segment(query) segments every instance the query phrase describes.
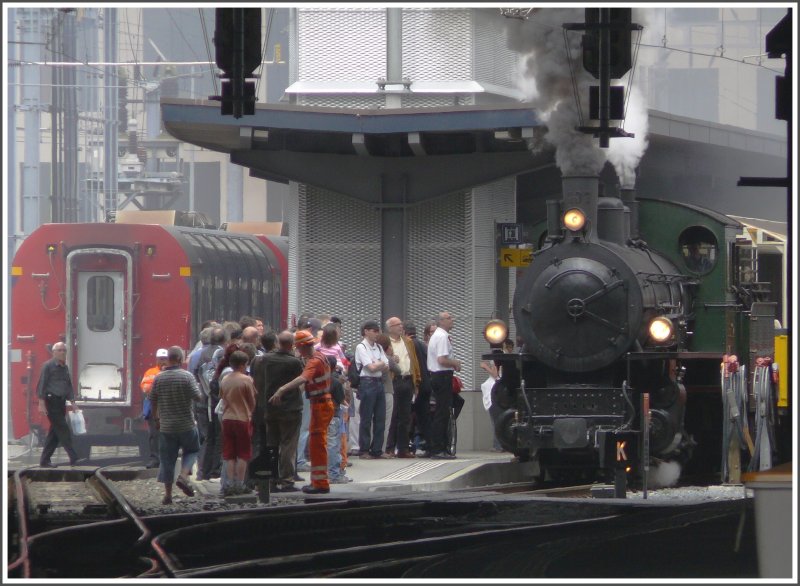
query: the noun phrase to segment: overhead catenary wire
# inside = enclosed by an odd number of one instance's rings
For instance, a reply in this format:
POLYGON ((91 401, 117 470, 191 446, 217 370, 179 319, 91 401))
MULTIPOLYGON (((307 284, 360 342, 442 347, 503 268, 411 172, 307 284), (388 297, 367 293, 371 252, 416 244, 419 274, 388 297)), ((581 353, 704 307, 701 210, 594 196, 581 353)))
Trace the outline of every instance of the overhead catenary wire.
MULTIPOLYGON (((200 15, 201 24, 203 31, 203 37, 209 61, 209 64, 214 63, 211 52, 205 18, 202 8, 198 8, 200 15)), ((217 76, 213 66, 209 65, 209 71, 210 71, 215 94, 220 94, 217 81, 217 76)))

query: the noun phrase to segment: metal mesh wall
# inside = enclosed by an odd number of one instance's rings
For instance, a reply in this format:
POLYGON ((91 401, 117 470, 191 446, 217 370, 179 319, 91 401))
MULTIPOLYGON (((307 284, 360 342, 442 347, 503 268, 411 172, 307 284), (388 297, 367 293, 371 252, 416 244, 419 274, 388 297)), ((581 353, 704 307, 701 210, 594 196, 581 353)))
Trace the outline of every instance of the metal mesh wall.
POLYGON ((386 74, 386 8, 297 8, 298 60, 297 81, 374 81, 386 74))
POLYGON ((472 64, 473 36, 471 10, 466 8, 403 8, 403 75, 409 77, 412 81, 427 80, 473 80, 472 64))
POLYGON ((365 319, 380 319, 381 293, 380 213, 375 206, 337 193, 301 184, 298 188, 299 219, 297 252, 299 281, 297 292, 298 315, 305 312, 340 316, 342 320, 342 339, 352 349, 359 339, 358 329, 365 319))
POLYGON ((475 81, 493 84, 513 89, 517 88, 516 78, 518 74, 519 60, 523 58, 516 52, 508 48, 506 27, 518 27, 523 25, 518 21, 510 21, 500 15, 498 8, 474 10, 474 67, 475 81))
POLYGON ((460 192, 424 202, 409 209, 409 233, 408 318, 416 323, 420 336, 425 323, 442 311, 450 311, 456 319, 452 337, 455 357, 465 362, 461 376, 467 388, 473 388, 473 368, 470 358, 473 352, 472 319, 473 311, 471 294, 472 280, 472 266, 471 195, 467 192, 460 192))

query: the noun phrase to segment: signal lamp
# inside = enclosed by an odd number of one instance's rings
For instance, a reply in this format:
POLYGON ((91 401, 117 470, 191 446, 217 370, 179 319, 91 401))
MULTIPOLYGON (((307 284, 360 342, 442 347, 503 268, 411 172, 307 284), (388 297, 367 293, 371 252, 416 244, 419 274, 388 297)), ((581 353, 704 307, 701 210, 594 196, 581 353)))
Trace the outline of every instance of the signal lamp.
POLYGON ((57 248, 56 244, 50 243, 49 242, 46 246, 46 251, 48 255, 54 254, 57 248))
POLYGON ((584 227, 586 218, 584 213, 579 209, 573 208, 566 211, 563 216, 563 223, 566 228, 571 231, 579 231, 584 227))
POLYGON ((671 320, 665 317, 657 317, 651 321, 649 328, 649 333, 652 340, 657 343, 662 343, 668 341, 672 336, 674 327, 671 320))
POLYGON ((493 319, 487 323, 484 329, 484 336, 488 343, 493 346, 499 346, 507 338, 508 328, 506 324, 501 320, 497 319, 493 319))
POLYGON ((152 245, 148 245, 145 250, 145 254, 149 257, 154 256, 156 249, 156 247, 152 245))

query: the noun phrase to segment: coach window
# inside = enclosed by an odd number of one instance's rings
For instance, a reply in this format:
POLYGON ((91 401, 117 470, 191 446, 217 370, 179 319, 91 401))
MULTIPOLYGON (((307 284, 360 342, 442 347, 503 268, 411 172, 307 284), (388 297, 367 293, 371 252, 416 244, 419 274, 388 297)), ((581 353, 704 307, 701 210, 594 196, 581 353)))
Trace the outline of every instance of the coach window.
POLYGON ((679 246, 686 268, 693 273, 704 275, 710 272, 714 267, 716 263, 718 255, 718 250, 717 239, 709 229, 702 226, 693 226, 683 231, 679 237, 679 246))
POLYGON ((94 332, 106 332, 111 330, 114 325, 114 282, 110 276, 100 275, 102 276, 94 276, 89 279, 87 285, 87 304, 86 313, 87 327, 94 332))

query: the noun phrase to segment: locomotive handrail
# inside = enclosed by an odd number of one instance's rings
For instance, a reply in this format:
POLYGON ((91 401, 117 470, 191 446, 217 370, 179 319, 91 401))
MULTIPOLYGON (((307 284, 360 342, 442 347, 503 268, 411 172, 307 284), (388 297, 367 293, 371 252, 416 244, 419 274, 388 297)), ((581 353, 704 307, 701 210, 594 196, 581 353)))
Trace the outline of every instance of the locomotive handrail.
POLYGON ((664 352, 630 352, 626 355, 629 360, 645 360, 671 358, 690 359, 721 359, 721 355, 717 352, 670 351, 664 352))
POLYGON ((36 337, 35 335, 24 335, 18 334, 16 337, 17 340, 22 341, 35 341, 36 337))
POLYGON ((156 273, 152 273, 151 277, 154 279, 162 279, 166 280, 171 278, 171 273, 161 274, 156 273))
POLYGON ((722 303, 715 303, 704 303, 703 306, 705 309, 710 308, 720 308, 741 309, 745 307, 741 304, 731 303, 730 302, 722 303))

